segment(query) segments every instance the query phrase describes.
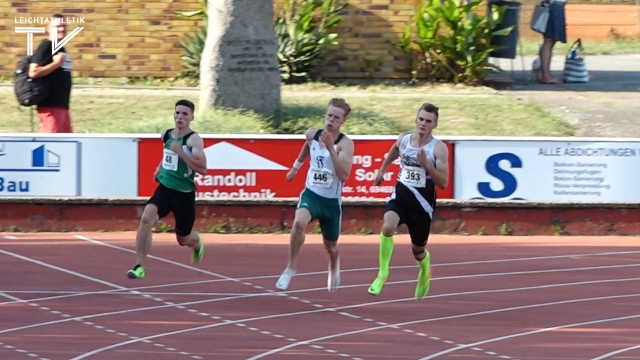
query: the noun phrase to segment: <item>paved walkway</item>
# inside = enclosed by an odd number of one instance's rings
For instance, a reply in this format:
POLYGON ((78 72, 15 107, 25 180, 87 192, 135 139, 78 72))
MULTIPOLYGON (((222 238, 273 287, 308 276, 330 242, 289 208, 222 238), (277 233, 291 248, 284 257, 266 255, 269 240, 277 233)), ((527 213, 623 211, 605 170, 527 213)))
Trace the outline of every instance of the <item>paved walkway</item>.
MULTIPOLYGON (((594 56, 584 57, 591 78, 588 84, 566 84, 548 85, 529 82, 531 65, 535 57, 529 56, 512 60, 508 59, 492 59, 492 63, 499 65, 515 82, 511 88, 500 93, 522 100, 539 104, 560 118, 577 127, 576 136, 599 137, 629 137, 640 138, 640 54, 630 55, 594 56)), ((552 59, 552 72, 557 76, 561 76, 565 58, 559 56, 552 59)))

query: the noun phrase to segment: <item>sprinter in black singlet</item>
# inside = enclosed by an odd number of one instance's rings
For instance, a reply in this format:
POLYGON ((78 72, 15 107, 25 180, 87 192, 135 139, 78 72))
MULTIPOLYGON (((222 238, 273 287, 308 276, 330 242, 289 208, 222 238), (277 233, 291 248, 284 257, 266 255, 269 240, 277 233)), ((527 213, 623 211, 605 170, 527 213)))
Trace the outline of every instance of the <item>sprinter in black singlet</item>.
POLYGON ((438 125, 439 109, 432 104, 424 103, 420 108, 415 120, 416 130, 411 134, 401 133, 392 147, 377 174, 374 185, 380 185, 388 167, 395 159, 400 158, 400 170, 397 177, 397 184, 386 206, 381 234, 379 253, 379 274, 367 291, 373 295, 378 295, 387 279, 389 271, 389 263, 393 250, 393 235, 399 225, 406 224, 411 238, 413 254, 420 268, 414 297, 419 301, 428 293, 431 277, 430 254, 426 249, 433 214, 436 204, 436 185, 443 189, 447 187, 449 170, 447 146, 441 141, 433 137, 432 132, 438 125))

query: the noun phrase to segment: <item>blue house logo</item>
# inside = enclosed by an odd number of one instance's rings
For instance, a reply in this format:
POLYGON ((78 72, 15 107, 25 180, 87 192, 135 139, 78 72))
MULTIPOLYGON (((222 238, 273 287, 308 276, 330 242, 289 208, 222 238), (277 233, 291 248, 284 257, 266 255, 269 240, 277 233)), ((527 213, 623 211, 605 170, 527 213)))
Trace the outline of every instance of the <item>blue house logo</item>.
POLYGON ((12 149, 10 145, 8 150, 3 143, 0 147, 0 157, 2 160, 0 163, 0 171, 5 172, 61 172, 61 155, 47 149, 45 145, 41 145, 31 151, 30 162, 25 153, 30 150, 24 149, 17 150, 20 148, 12 149))
POLYGON ((57 154, 49 150, 46 150, 45 145, 42 145, 32 151, 32 168, 49 168, 47 169, 38 169, 34 171, 59 171, 61 163, 61 157, 57 154))

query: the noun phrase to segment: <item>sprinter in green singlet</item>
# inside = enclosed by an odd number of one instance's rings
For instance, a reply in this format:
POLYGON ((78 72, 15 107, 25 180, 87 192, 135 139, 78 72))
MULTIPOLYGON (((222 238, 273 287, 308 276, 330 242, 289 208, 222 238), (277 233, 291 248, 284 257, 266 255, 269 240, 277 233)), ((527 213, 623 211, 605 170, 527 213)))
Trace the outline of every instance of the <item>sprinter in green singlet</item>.
POLYGON ((175 232, 178 243, 182 246, 187 246, 192 249, 192 263, 200 262, 204 254, 204 246, 201 236, 196 232, 192 231, 196 216, 195 201, 195 194, 196 186, 194 180, 195 172, 205 175, 207 169, 203 139, 189 127, 194 117, 195 105, 189 100, 179 100, 175 105, 174 120, 175 128, 163 131, 161 136, 163 143, 163 157, 154 174, 154 180, 159 183, 153 195, 149 200, 142 215, 136 239, 137 265, 126 273, 130 279, 140 279, 145 277, 145 260, 151 246, 152 240, 151 229, 156 222, 172 212, 175 219, 175 232))
POLYGON ((340 273, 339 250, 337 242, 341 230, 342 210, 342 189, 351 172, 354 149, 354 142, 339 131, 351 111, 350 107, 344 99, 334 98, 329 103, 325 116, 325 124, 324 129, 309 128, 305 134, 306 140, 296 161, 287 175, 287 181, 291 181, 296 175, 306 158, 310 156, 310 167, 307 174, 306 185, 300 196, 295 215, 290 237, 289 260, 286 268, 277 282, 276 287, 281 290, 287 289, 291 279, 296 273, 297 258, 305 239, 305 230, 310 221, 318 220, 323 238, 323 243, 329 255, 328 282, 327 286, 329 291, 336 291, 340 281, 340 273))

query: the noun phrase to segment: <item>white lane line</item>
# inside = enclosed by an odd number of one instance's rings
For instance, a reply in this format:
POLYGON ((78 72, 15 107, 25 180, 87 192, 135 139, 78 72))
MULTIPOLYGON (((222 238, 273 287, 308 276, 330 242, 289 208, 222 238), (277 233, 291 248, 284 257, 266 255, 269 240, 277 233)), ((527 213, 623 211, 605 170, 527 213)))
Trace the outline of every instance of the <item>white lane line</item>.
POLYGON ((627 316, 611 318, 568 324, 541 329, 508 335, 472 343, 473 344, 462 345, 421 358, 418 360, 427 360, 459 350, 466 348, 499 341, 512 338, 524 336, 546 332, 561 329, 602 323, 626 320, 631 319, 640 318, 640 314, 627 316))
POLYGON ((592 359, 593 360, 600 360, 611 357, 618 354, 633 350, 640 349, 640 345, 635 345, 637 346, 633 346, 617 350, 600 356, 592 359))
POLYGON ((544 303, 540 303, 506 308, 502 308, 491 310, 443 317, 430 319, 417 320, 406 322, 368 328, 325 336, 298 342, 265 352, 250 358, 247 360, 256 360, 270 355, 275 354, 294 347, 331 339, 357 334, 389 328, 393 325, 399 326, 403 326, 437 321, 454 319, 477 316, 526 309, 575 303, 614 299, 618 298, 639 297, 640 293, 630 294, 609 296, 603 297, 585 298, 544 303))
MULTIPOLYGON (((213 279, 188 282, 182 282, 147 286, 135 287, 123 290, 117 289, 113 289, 101 291, 65 295, 33 299, 33 301, 40 301, 53 300, 71 297, 114 293, 119 294, 123 291, 128 291, 168 287, 175 287, 196 284, 205 284, 229 281, 225 279, 213 279)), ((513 262, 537 260, 563 258, 613 255, 639 253, 640 251, 631 251, 627 252, 608 252, 589 254, 581 254, 537 257, 502 259, 452 263, 434 264, 433 267, 442 266, 449 266, 504 262, 513 262)), ((258 279, 266 279, 279 277, 281 275, 268 275, 240 278, 237 280, 258 279)), ((461 276, 433 278, 431 281, 459 279, 469 277, 466 275, 461 276)), ((376 268, 358 268, 341 270, 341 272, 378 270, 376 268)), ((302 290, 278 292, 276 293, 285 295, 290 293, 316 291, 316 289, 306 289, 302 290)), ((323 274, 327 272, 309 272, 296 274, 296 277, 323 274)), ((389 282, 385 285, 403 284, 416 281, 414 279, 410 280, 389 282)), ((512 275, 515 273, 496 273, 492 274, 479 274, 479 276, 491 276, 512 275)), ((390 269, 413 268, 416 266, 398 266, 396 267, 390 267, 390 269)), ((341 286, 341 288, 349 288, 363 286, 362 284, 341 286)), ((1 302, 0 306, 16 303, 15 300, 10 302, 1 302)), ((556 269, 556 271, 569 271, 572 269, 556 269)), ((110 246, 125 251, 126 249, 115 246, 110 246)), ((579 270, 588 270, 592 268, 582 268, 579 270)), ((326 288, 319 288, 320 291, 326 288)))

